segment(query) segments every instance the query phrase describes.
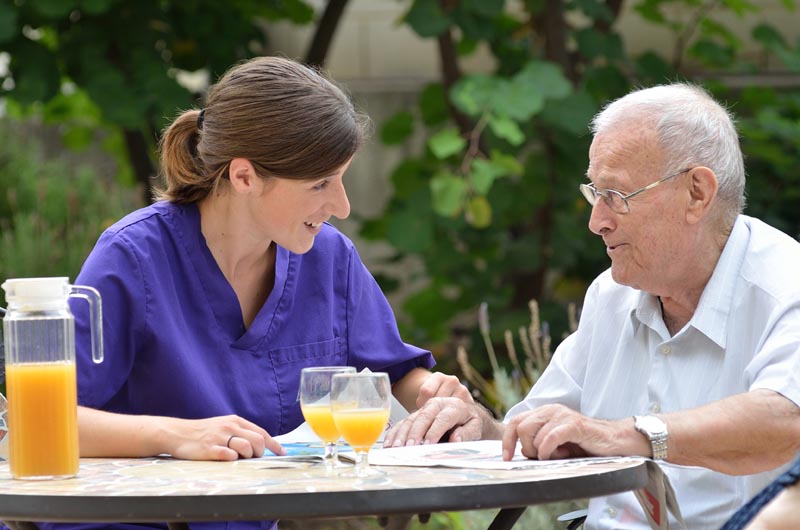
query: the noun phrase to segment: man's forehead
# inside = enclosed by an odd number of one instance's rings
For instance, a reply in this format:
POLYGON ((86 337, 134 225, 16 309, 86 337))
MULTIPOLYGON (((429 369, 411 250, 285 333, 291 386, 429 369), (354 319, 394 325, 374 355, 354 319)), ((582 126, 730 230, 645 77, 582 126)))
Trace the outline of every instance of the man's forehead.
POLYGON ((663 164, 664 158, 663 150, 650 138, 645 138, 631 134, 605 134, 596 136, 589 150, 589 164, 587 170, 587 177, 594 181, 599 180, 609 183, 623 180, 627 181, 630 175, 635 175, 655 171, 663 164))

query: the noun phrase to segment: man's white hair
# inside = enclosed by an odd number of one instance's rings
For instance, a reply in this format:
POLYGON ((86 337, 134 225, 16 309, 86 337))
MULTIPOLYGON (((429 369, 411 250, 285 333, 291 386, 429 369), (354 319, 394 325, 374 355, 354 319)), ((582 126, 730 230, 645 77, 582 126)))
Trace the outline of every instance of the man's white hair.
POLYGON ((658 144, 663 149, 666 156, 666 171, 675 171, 702 165, 714 171, 718 180, 718 197, 726 225, 731 226, 737 214, 743 211, 745 204, 745 169, 739 139, 732 115, 702 88, 696 85, 685 83, 674 83, 634 91, 610 103, 595 116, 591 124, 591 130, 596 135, 633 122, 641 126, 652 122, 658 144))

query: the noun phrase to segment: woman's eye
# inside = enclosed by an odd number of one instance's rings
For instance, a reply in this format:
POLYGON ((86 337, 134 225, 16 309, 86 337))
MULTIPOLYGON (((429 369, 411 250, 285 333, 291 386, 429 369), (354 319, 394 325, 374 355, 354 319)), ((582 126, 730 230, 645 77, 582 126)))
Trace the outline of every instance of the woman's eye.
POLYGON ((316 191, 320 191, 324 189, 328 185, 328 181, 326 180, 327 181, 323 181, 314 186, 312 189, 316 191))

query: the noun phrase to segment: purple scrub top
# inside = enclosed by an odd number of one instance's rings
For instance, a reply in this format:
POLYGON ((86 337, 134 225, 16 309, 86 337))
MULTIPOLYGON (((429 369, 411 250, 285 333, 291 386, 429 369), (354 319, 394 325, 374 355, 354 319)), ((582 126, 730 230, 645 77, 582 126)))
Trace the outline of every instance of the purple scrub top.
MULTIPOLYGON (((430 368, 435 364, 431 353, 402 342, 390 306, 349 239, 326 222, 309 252, 296 255, 278 246, 274 288, 249 329, 245 329, 237 297, 215 261, 200 230, 200 216, 196 205, 182 205, 160 202, 131 213, 103 233, 74 283, 96 287, 102 296, 105 356, 103 364, 92 363, 85 306, 74 303, 79 404, 119 413, 161 415, 193 419, 236 414, 265 428, 273 436, 295 429, 303 420, 297 398, 301 368, 308 366, 345 365, 387 372, 394 383, 415 367, 430 368)), ((260 522, 256 527, 269 528, 272 522, 260 522)))

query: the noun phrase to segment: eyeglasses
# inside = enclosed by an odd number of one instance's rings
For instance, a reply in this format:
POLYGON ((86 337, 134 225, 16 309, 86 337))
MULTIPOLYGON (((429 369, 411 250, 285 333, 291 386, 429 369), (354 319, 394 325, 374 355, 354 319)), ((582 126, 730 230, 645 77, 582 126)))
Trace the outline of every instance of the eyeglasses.
POLYGON ((594 183, 585 184, 580 184, 579 189, 590 205, 595 206, 599 196, 603 198, 607 206, 613 211, 620 214, 626 214, 630 212, 629 199, 637 195, 655 187, 667 180, 688 172, 695 168, 687 168, 680 171, 662 178, 646 186, 624 196, 620 191, 612 189, 607 189, 597 190, 594 183))

